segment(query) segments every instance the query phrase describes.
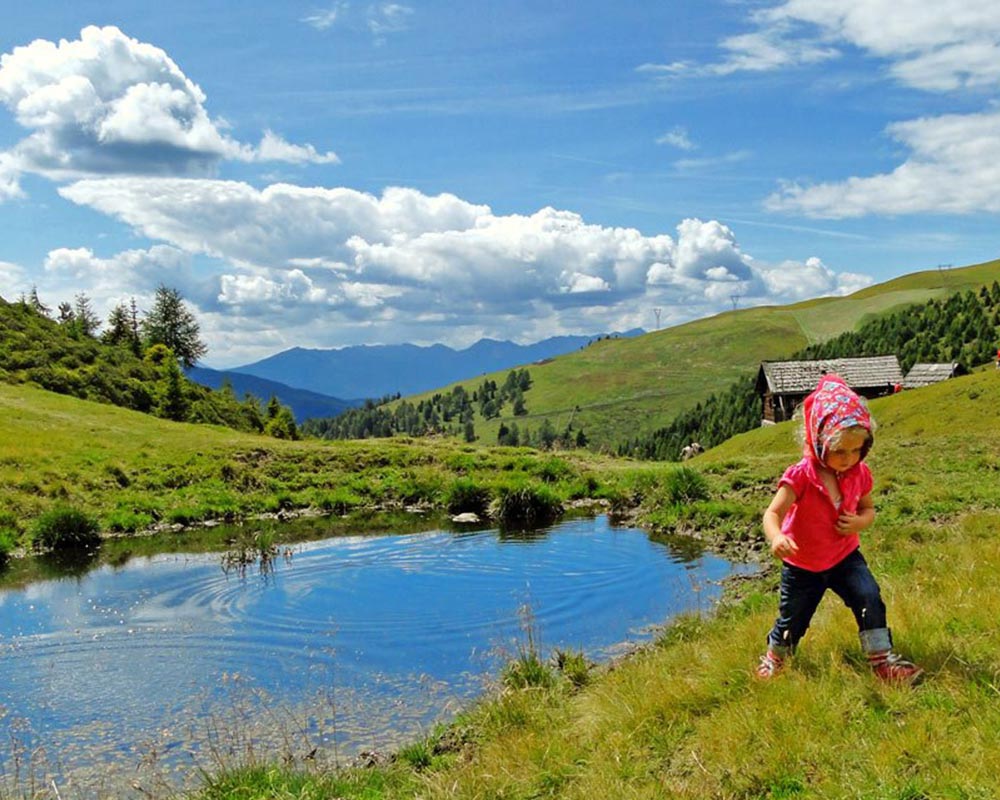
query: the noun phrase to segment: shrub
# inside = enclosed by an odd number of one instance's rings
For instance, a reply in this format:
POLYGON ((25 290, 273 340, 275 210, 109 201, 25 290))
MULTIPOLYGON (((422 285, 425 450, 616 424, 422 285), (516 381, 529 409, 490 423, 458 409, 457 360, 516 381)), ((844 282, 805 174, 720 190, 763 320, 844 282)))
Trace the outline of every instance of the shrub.
POLYGON ((110 464, 105 467, 106 472, 120 487, 125 488, 130 485, 131 481, 127 474, 119 466, 110 464))
POLYGON ((582 475, 570 488, 570 499, 593 498, 598 496, 601 485, 598 479, 592 475, 582 475))
POLYGON ((501 486, 497 498, 491 503, 490 514, 501 526, 510 528, 527 529, 551 524, 562 512, 562 506, 557 496, 547 487, 525 484, 514 486, 501 486))
POLYGON ((397 758, 412 768, 419 771, 427 768, 431 766, 433 762, 433 747, 428 741, 421 741, 404 747, 398 751, 397 758))
POLYGON ((100 543, 99 526, 97 521, 81 511, 67 506, 60 506, 42 514, 36 519, 32 531, 31 537, 34 548, 41 550, 51 550, 80 548, 94 545, 100 543))
POLYGON ((491 492, 489 488, 478 484, 469 478, 458 478, 447 489, 445 495, 445 505, 449 513, 456 514, 470 512, 480 515, 485 515, 488 511, 491 499, 491 492))
POLYGON ((363 505, 363 499, 350 489, 341 487, 328 492, 318 494, 315 504, 328 513, 339 515, 347 514, 363 505))
POLYGON ((0 528, 0 564, 5 563, 8 558, 10 553, 14 550, 17 540, 17 532, 8 528, 0 528))
POLYGON ((664 485, 664 489, 667 500, 672 504, 686 504, 709 498, 708 484, 705 478, 698 472, 688 467, 683 466, 672 470, 667 473, 664 485))

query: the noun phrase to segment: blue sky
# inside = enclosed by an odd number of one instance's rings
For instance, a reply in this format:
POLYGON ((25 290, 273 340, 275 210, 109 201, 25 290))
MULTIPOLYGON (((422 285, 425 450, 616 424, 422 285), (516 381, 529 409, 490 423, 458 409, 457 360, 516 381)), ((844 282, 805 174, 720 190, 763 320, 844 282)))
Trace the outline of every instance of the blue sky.
POLYGON ((526 2, 171 2, 166 4, 40 1, 8 5, 0 38, 0 295, 11 301, 34 286, 50 307, 85 292, 100 315, 133 296, 143 309, 159 282, 180 289, 199 317, 211 367, 239 365, 287 348, 409 342, 465 346, 484 336, 527 342, 553 335, 656 327, 670 325, 731 308, 846 293, 909 272, 1000 257, 1000 5, 974 0, 705 0, 548 3, 526 2))

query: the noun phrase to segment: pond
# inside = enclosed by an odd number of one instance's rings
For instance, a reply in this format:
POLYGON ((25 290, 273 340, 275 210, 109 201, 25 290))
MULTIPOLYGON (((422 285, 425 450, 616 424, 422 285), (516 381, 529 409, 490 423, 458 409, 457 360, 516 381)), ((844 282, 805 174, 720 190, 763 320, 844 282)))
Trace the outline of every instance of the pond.
POLYGON ((121 786, 186 786, 201 766, 210 770, 248 758, 309 758, 347 764, 362 751, 386 751, 425 734, 479 697, 531 635, 544 656, 560 648, 602 662, 653 636, 658 624, 683 611, 709 608, 721 589, 717 582, 741 567, 707 553, 683 552, 636 529, 613 527, 605 516, 571 520, 534 533, 432 531, 401 535, 342 536, 288 546, 267 573, 222 571, 220 553, 154 555, 0 592, 0 741, 0 776, 35 773, 73 787, 77 796, 121 790, 121 786))

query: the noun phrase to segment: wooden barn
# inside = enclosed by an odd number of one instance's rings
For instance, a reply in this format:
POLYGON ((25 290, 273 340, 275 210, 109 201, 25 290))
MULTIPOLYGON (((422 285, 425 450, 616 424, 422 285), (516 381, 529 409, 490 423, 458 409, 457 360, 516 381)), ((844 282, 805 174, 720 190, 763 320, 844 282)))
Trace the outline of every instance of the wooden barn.
POLYGON ((766 361, 761 363, 756 382, 756 390, 763 400, 762 424, 772 424, 790 419, 797 407, 807 395, 815 389, 822 375, 828 373, 837 373, 858 394, 869 399, 893 393, 902 385, 903 377, 897 356, 888 356, 831 359, 808 361, 766 361))
POLYGON ((964 374, 964 368, 957 362, 949 363, 918 363, 913 365, 903 380, 903 389, 911 389, 926 386, 964 374))

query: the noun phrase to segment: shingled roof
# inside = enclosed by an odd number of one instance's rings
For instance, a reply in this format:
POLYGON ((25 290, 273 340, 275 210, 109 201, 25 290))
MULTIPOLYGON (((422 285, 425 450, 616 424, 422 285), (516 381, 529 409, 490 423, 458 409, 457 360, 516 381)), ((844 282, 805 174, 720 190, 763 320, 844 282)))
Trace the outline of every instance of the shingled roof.
POLYGON ((848 385, 855 390, 879 388, 902 383, 903 377, 896 355, 803 361, 765 361, 761 363, 756 384, 757 393, 769 392, 775 394, 807 394, 815 388, 821 376, 826 373, 835 373, 841 376, 848 385))
POLYGON ((949 363, 922 363, 914 364, 903 380, 903 388, 908 389, 917 388, 929 385, 954 377, 960 373, 960 365, 956 362, 949 363))

